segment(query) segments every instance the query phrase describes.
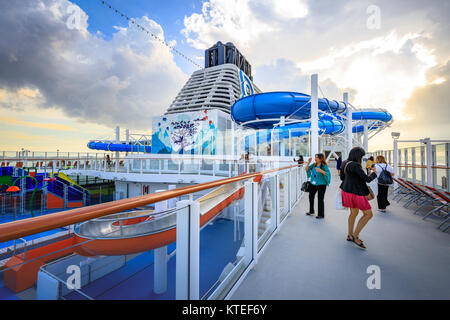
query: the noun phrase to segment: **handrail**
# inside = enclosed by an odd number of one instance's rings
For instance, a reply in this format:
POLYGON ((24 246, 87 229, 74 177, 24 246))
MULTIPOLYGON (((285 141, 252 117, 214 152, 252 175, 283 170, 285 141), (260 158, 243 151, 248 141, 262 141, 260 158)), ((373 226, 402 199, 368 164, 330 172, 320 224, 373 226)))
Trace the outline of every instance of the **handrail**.
POLYGON ((134 197, 96 205, 69 210, 32 218, 6 223, 0 225, 0 243, 62 227, 120 212, 181 196, 239 181, 248 179, 265 174, 297 167, 300 165, 296 164, 290 166, 237 176, 199 184, 192 186, 188 186, 147 195, 134 197))
MULTIPOLYGON (((185 157, 186 158, 178 157, 137 157, 128 156, 124 157, 110 157, 110 161, 125 160, 161 160, 184 161, 188 160, 193 161, 216 161, 237 162, 241 162, 246 160, 242 159, 231 159, 224 157, 207 158, 185 157)), ((14 158, 8 158, 0 159, 0 161, 18 162, 22 162, 26 161, 31 162, 40 162, 61 161, 65 160, 69 161, 83 161, 87 160, 92 161, 103 161, 107 160, 104 157, 100 158, 90 157, 78 157, 73 157, 46 158, 30 158, 26 159, 14 158)), ((255 156, 259 161, 264 162, 273 162, 273 159, 265 159, 262 157, 271 157, 269 156, 263 156, 255 156)), ((278 162, 291 162, 293 161, 279 159, 278 162)), ((284 156, 287 158, 292 158, 289 156, 284 156)), ((73 165, 66 167, 75 167, 73 165)), ((278 156, 279 158, 284 157, 282 156, 278 156)), ((83 166, 82 164, 79 166, 83 166)))
MULTIPOLYGON (((419 168, 427 168, 427 166, 425 165, 419 165, 403 164, 399 164, 398 167, 402 167, 419 168)), ((431 168, 434 169, 450 169, 450 167, 449 167, 442 165, 432 165, 431 168)))

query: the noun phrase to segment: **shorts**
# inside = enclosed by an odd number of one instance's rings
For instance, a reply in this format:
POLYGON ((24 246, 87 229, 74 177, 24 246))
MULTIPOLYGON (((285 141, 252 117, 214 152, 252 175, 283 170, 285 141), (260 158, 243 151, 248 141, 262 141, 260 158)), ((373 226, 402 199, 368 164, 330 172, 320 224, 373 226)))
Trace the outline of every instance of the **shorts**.
POLYGON ((363 196, 345 192, 342 189, 342 203, 343 207, 352 208, 357 208, 361 210, 367 210, 371 209, 371 206, 369 202, 366 197, 367 196, 363 196))

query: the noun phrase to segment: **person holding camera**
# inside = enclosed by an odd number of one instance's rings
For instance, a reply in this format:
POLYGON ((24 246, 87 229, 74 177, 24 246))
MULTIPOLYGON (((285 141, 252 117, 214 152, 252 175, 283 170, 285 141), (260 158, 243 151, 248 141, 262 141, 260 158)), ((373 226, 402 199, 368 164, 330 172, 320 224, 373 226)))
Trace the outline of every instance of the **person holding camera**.
POLYGON ((315 217, 318 219, 324 219, 324 197, 327 187, 330 183, 331 179, 331 174, 326 161, 324 154, 319 153, 315 155, 315 162, 310 165, 312 158, 309 159, 305 168, 308 178, 311 178, 310 184, 309 197, 309 201, 310 207, 309 212, 305 213, 308 215, 314 215, 314 204, 315 194, 318 193, 318 215, 315 217))

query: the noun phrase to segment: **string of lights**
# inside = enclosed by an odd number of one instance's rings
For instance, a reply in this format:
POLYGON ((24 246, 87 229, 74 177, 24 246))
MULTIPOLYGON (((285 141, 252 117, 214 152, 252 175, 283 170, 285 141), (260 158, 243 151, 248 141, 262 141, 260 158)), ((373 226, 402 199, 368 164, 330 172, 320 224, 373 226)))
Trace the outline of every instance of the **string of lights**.
POLYGON ((139 29, 151 36, 162 44, 166 46, 171 50, 200 69, 202 69, 202 67, 184 54, 172 46, 171 46, 165 41, 160 38, 132 18, 128 17, 127 15, 120 11, 115 8, 105 1, 104 0, 100 0, 101 4, 112 10, 117 14, 129 21, 139 29))

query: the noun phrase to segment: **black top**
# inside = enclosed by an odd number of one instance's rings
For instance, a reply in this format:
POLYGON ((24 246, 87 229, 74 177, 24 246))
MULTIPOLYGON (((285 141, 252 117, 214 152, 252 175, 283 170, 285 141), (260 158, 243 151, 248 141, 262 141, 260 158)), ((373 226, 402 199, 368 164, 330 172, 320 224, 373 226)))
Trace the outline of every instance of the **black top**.
POLYGON ((294 161, 296 161, 299 163, 297 164, 303 164, 304 162, 303 156, 301 155, 300 155, 298 160, 295 160, 295 158, 294 156, 294 161))
POLYGON ((341 183, 340 188, 345 192, 354 194, 364 196, 368 195, 370 193, 366 183, 370 182, 376 178, 377 178, 377 174, 373 172, 369 175, 366 174, 359 163, 351 161, 345 160, 341 166, 340 177, 343 182, 341 183), (349 164, 346 166, 347 162, 349 164))

